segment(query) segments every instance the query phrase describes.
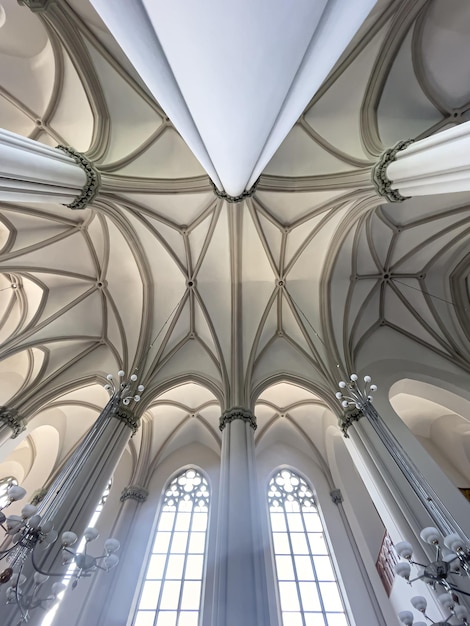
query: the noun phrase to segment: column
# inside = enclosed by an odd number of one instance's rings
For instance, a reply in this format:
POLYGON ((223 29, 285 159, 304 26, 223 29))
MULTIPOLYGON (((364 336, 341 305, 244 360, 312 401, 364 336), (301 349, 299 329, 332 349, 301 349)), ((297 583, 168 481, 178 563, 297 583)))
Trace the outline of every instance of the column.
POLYGON ((98 190, 100 179, 98 172, 84 155, 69 147, 63 146, 53 148, 0 128, 0 202, 27 202, 32 203, 55 202, 63 204, 72 209, 84 209, 94 197, 98 190))
MULTIPOLYGON (((83 594, 84 590, 80 590, 81 596, 75 599, 75 611, 80 611, 75 624, 82 626, 121 623, 123 617, 121 607, 103 600, 111 598, 119 577, 124 574, 120 565, 109 573, 98 573, 97 578, 86 590, 86 598, 83 594)), ((113 528, 111 532, 112 536, 120 541, 121 547, 118 554, 123 567, 132 556, 134 545, 128 540, 135 526, 140 507, 147 500, 148 492, 146 488, 136 485, 130 485, 123 490, 120 499, 122 504, 113 528)), ((75 594, 79 591, 78 587, 75 591, 71 590, 67 592, 57 612, 56 620, 57 624, 67 623, 67 616, 70 609, 70 604, 73 600, 70 594, 75 594)), ((127 579, 127 585, 132 587, 127 579)), ((136 581, 135 576, 131 580, 136 581)))
MULTIPOLYGON (((95 423, 49 486, 47 493, 38 505, 38 512, 42 517, 43 522, 51 520, 60 537, 63 531, 70 530, 76 533, 79 537, 87 526, 101 496, 132 434, 136 432, 140 422, 128 405, 132 396, 124 397, 134 385, 133 380, 131 384, 122 383, 113 395, 95 423)), ((51 548, 44 551, 40 548, 34 552, 36 566, 41 569, 65 574, 65 568, 61 567, 61 544, 59 539, 51 548)), ((0 606, 0 623, 15 624, 19 619, 20 614, 16 606, 0 606)), ((33 568, 30 555, 26 560, 23 572, 29 581, 22 586, 23 592, 27 594, 32 585, 33 568)), ((31 612, 28 624, 35 626, 41 624, 44 614, 39 608, 31 612)), ((41 586, 41 597, 46 597, 53 582, 60 581, 61 577, 54 576, 41 586)))
POLYGON ((359 387, 357 375, 352 375, 349 383, 339 383, 343 391, 336 394, 345 408, 352 407, 345 420, 343 431, 346 435, 351 434, 357 451, 361 448, 370 456, 389 490, 417 535, 424 526, 432 524, 444 535, 457 531, 463 538, 470 536, 470 525, 468 521, 468 504, 442 471, 415 439, 397 416, 388 415, 386 422, 372 404, 372 398, 369 394, 377 389, 368 375, 364 377, 364 385, 359 387))
POLYGON ((220 419, 220 429, 222 433, 222 447, 220 477, 220 489, 214 578, 216 582, 212 620, 212 625, 272 626, 268 610, 268 595, 265 565, 265 552, 267 548, 263 543, 260 514, 262 508, 257 492, 257 476, 255 463, 254 434, 256 427, 256 418, 250 410, 236 407, 225 412, 220 419))
POLYGON ((0 446, 10 438, 15 438, 27 428, 24 422, 24 418, 19 415, 17 410, 11 407, 4 406, 0 406, 0 446))
POLYGON ((409 197, 466 191, 470 191, 470 122, 466 122, 418 141, 409 140, 401 141, 383 153, 372 171, 373 181, 378 193, 392 202, 399 202, 409 197))

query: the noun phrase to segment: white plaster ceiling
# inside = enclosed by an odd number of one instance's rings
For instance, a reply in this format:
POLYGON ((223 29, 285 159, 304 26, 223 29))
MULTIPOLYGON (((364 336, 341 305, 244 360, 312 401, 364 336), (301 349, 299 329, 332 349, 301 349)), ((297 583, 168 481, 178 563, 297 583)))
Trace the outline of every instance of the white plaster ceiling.
MULTIPOLYGON (((366 366, 378 348, 384 360, 398 338, 402 358, 438 359, 439 367, 455 364, 468 372, 468 197, 463 194, 420 199, 383 207, 371 188, 369 170, 380 152, 398 139, 424 135, 464 119, 470 104, 448 75, 466 77, 465 51, 470 9, 464 0, 455 0, 450 11, 446 0, 381 2, 319 88, 262 173, 255 195, 233 205, 216 196, 205 170, 122 53, 88 2, 51 3, 47 13, 32 13, 12 0, 1 0, 7 16, 1 30, 0 117, 5 128, 54 145, 62 142, 85 152, 101 169, 104 188, 92 207, 75 213, 59 205, 2 205, 0 213, 0 327, 1 403, 13 403, 28 415, 76 388, 85 400, 90 384, 119 369, 137 370, 146 387, 142 402, 148 420, 166 421, 158 401, 161 391, 180 383, 206 386, 212 399, 209 408, 201 409, 205 422, 188 417, 204 404, 182 389, 174 423, 162 427, 168 442, 177 440, 179 421, 186 423, 195 439, 216 450, 219 407, 250 404, 271 385, 289 382, 271 409, 260 407, 260 419, 267 422, 283 407, 294 406, 300 385, 310 389, 315 422, 304 432, 323 455, 321 432, 335 421, 317 402, 335 407, 334 387, 345 371, 366 366), (18 50, 18 15, 25 15, 29 44, 18 50), (442 48, 443 33, 455 33, 451 48, 442 48)), ((236 86, 223 79, 215 91, 238 108, 236 86)), ((257 40, 262 51, 263 31, 258 22, 257 40)), ((163 458, 162 440, 155 441, 157 453, 163 458)), ((204 86, 197 97, 211 96, 204 86)), ((200 109, 209 121, 212 109, 200 109)))

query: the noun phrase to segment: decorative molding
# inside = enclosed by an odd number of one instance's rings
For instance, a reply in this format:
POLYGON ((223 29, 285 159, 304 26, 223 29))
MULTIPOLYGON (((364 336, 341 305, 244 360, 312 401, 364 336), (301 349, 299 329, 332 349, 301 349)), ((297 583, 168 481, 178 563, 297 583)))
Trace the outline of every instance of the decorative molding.
POLYGON ((31 504, 35 505, 36 506, 44 499, 48 492, 48 488, 45 487, 43 488, 35 491, 31 500, 31 504))
POLYGON ((137 485, 130 485, 123 489, 120 497, 120 501, 124 502, 129 499, 137 501, 139 503, 143 503, 146 501, 149 494, 148 490, 144 488, 137 485))
POLYGON ((72 157, 85 173, 86 177, 86 182, 80 195, 71 203, 64 206, 74 210, 80 210, 85 209, 94 198, 98 192, 100 185, 100 175, 98 171, 90 161, 81 153, 68 146, 58 145, 57 148, 72 157))
POLYGON ((391 202, 401 202, 410 197, 402 196, 397 189, 392 189, 392 183, 387 175, 387 169, 390 163, 395 162, 397 153, 405 149, 415 141, 412 139, 399 141, 395 146, 383 152, 380 157, 377 163, 372 170, 372 180, 379 195, 387 198, 391 202))
POLYGON ((235 420, 239 419, 245 422, 249 422, 250 425, 253 430, 257 430, 256 418, 250 410, 239 407, 235 407, 228 410, 223 413, 223 414, 219 419, 219 430, 223 431, 226 425, 231 422, 235 420))
POLYGON ((363 417, 363 413, 360 409, 354 408, 344 412, 346 413, 339 419, 339 425, 343 433, 345 438, 349 438, 347 432, 350 426, 355 422, 359 421, 363 417))
POLYGON ((19 4, 27 7, 33 12, 40 12, 48 10, 49 5, 55 2, 55 0, 18 0, 19 4))
POLYGON ((18 415, 18 411, 16 409, 5 406, 0 406, 0 425, 5 425, 12 429, 13 433, 11 437, 13 439, 17 437, 26 429, 26 425, 24 423, 24 418, 18 415))
POLYGON ((341 504, 344 500, 340 489, 335 489, 330 491, 330 496, 333 503, 337 505, 341 504))
POLYGON ((119 405, 113 410, 112 415, 114 417, 125 423, 132 431, 132 436, 134 436, 138 429, 140 425, 140 419, 135 417, 131 410, 121 405, 119 405))
POLYGON ((224 191, 220 191, 212 181, 211 181, 214 191, 214 192, 217 197, 222 199, 229 203, 236 203, 241 202, 247 198, 252 197, 256 190, 260 179, 258 178, 257 180, 250 189, 245 191, 241 194, 237 196, 232 196, 228 194, 224 191))

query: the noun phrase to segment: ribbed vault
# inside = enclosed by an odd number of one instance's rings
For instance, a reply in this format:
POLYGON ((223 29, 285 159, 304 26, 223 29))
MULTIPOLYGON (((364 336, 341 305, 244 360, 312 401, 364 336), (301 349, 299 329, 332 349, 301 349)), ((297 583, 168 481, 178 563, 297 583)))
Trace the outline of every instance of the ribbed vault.
POLYGON ((86 388, 117 369, 137 370, 147 389, 141 406, 147 420, 162 423, 152 458, 162 458, 185 429, 204 444, 218 450, 217 414, 229 405, 253 403, 261 392, 259 441, 275 415, 286 414, 285 422, 300 428, 303 402, 271 402, 266 387, 284 384, 287 396, 305 380, 318 396, 306 404, 316 417, 334 405, 335 384, 345 371, 361 365, 364 351, 380 344, 384 327, 403 337, 411 355, 416 344, 468 371, 468 256, 469 198, 463 195, 435 197, 382 206, 370 183, 370 168, 384 148, 403 138, 421 137, 466 119, 470 108, 467 55, 470 14, 468 3, 456 0, 450 13, 444 0, 379 2, 263 171, 253 196, 233 204, 214 192, 215 187, 166 114, 152 96, 88 2, 73 0, 50 4, 47 11, 34 13, 14 0, 3 0, 7 20, 1 28, 0 59, 1 66, 0 115, 4 128, 52 145, 62 143, 86 153, 102 172, 102 191, 89 209, 73 212, 60 205, 2 205, 0 215, 0 335, 1 401, 35 413, 64 394, 86 388), (208 398, 167 397, 170 388, 204 390, 208 398), (451 44, 442 45, 447 32, 452 31, 451 44))

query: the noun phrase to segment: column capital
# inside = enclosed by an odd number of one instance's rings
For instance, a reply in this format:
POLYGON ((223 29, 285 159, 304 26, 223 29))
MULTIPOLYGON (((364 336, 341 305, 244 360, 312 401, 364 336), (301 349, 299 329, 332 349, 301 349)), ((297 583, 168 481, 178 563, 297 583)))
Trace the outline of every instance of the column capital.
POLYGON ((256 190, 257 186, 259 182, 259 177, 249 190, 244 190, 241 195, 236 196, 232 196, 228 194, 224 191, 220 191, 215 184, 211 181, 214 191, 215 195, 229 203, 236 203, 241 202, 248 198, 252 197, 256 190))
POLYGON ((19 4, 28 7, 31 11, 35 12, 39 12, 46 11, 49 5, 56 1, 54 0, 18 0, 19 4))
POLYGON ((94 198, 98 192, 101 180, 99 172, 89 160, 81 153, 68 146, 58 145, 57 148, 72 157, 77 164, 84 172, 86 176, 86 181, 83 187, 81 194, 74 199, 70 204, 64 205, 69 208, 75 210, 85 209, 94 198))
POLYGON ((364 415, 361 410, 354 407, 350 409, 345 411, 343 415, 339 419, 339 425, 343 433, 345 438, 349 438, 347 432, 350 426, 355 422, 359 421, 364 415))
POLYGON ((140 425, 140 418, 136 418, 132 410, 126 407, 121 404, 114 408, 112 412, 112 416, 117 419, 125 423, 132 431, 132 436, 136 433, 140 425))
POLYGON ((26 429, 26 425, 24 423, 24 418, 19 415, 17 409, 12 408, 5 406, 0 406, 0 425, 5 425, 12 429, 13 433, 11 437, 14 439, 26 429))
POLYGON ((344 500, 340 489, 335 489, 330 491, 330 496, 333 503, 337 505, 341 504, 344 500))
POLYGON ((44 487, 35 491, 31 500, 31 504, 38 506, 37 505, 44 499, 48 492, 48 487, 44 487))
POLYGON ((398 153, 399 152, 405 149, 415 141, 412 138, 407 140, 399 141, 396 145, 391 148, 384 151, 380 156, 378 161, 372 170, 372 181, 379 195, 380 195, 386 198, 391 202, 401 202, 408 198, 401 195, 397 189, 392 189, 392 182, 387 175, 387 169, 390 164, 395 161, 398 153))
POLYGON ((146 501, 149 494, 148 490, 144 488, 137 485, 129 485, 123 489, 120 497, 120 501, 124 502, 129 499, 134 500, 139 503, 143 503, 146 501))
POLYGON ((253 430, 257 430, 256 418, 251 410, 240 407, 234 407, 225 411, 219 419, 219 430, 223 431, 226 425, 231 422, 235 420, 239 419, 245 422, 248 422, 253 430))

